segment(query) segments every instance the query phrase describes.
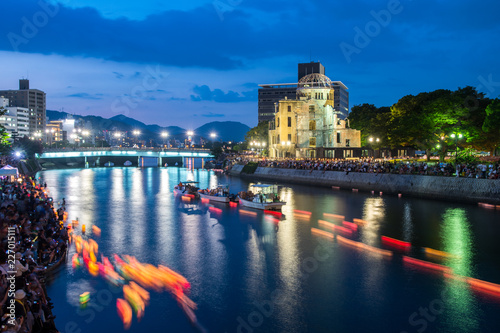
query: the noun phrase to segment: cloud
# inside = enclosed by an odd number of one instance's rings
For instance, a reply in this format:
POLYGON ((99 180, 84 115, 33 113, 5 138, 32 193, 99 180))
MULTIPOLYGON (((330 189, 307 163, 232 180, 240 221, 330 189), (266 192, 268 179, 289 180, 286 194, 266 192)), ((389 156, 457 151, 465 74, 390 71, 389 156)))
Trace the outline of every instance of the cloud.
POLYGON ((71 97, 85 99, 94 100, 98 100, 102 99, 103 94, 95 94, 91 95, 87 93, 74 93, 76 94, 67 95, 67 97, 71 97))
POLYGON ((221 114, 209 112, 210 113, 201 114, 202 117, 213 118, 225 117, 225 115, 223 114, 221 114))
POLYGON ((117 79, 122 79, 124 76, 124 74, 116 72, 112 72, 115 76, 117 79))
POLYGON ((195 95, 191 95, 191 100, 196 102, 203 101, 212 101, 220 103, 236 103, 241 102, 256 101, 257 97, 257 90, 242 92, 241 94, 231 90, 225 93, 220 89, 216 89, 212 90, 206 85, 198 86, 198 85, 193 88, 195 95))

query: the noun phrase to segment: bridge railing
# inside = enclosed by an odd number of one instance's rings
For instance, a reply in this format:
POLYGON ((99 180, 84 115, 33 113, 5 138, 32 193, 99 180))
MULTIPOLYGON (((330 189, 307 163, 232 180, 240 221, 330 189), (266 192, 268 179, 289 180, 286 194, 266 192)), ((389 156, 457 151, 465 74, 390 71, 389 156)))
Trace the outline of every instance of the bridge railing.
POLYGON ((64 152, 76 152, 99 151, 133 151, 156 152, 197 152, 210 153, 211 151, 210 149, 202 148, 161 148, 147 147, 143 148, 121 147, 82 147, 78 148, 56 148, 44 149, 43 153, 64 152))

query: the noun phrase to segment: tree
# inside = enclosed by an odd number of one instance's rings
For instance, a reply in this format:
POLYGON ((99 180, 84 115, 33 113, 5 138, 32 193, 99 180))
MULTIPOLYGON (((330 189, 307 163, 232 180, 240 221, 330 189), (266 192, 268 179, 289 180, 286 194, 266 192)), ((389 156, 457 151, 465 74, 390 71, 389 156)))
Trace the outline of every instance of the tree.
MULTIPOLYGON (((10 144, 8 140, 10 136, 7 132, 4 126, 0 124, 0 152, 4 153, 10 149, 9 144, 10 144)), ((1 116, 5 115, 7 111, 8 110, 3 107, 0 107, 0 116, 1 116)))
POLYGON ((485 110, 486 116, 482 126, 482 130, 487 134, 488 138, 490 155, 493 156, 495 155, 496 148, 500 146, 500 99, 497 98, 488 105, 485 110))
POLYGON ((246 142, 248 146, 250 142, 255 141, 262 142, 266 142, 266 145, 269 141, 269 123, 268 121, 264 121, 259 123, 256 127, 252 128, 246 133, 245 138, 245 142, 246 142))
POLYGON ((365 104, 353 106, 349 115, 349 121, 350 127, 361 131, 361 142, 362 146, 366 146, 368 137, 375 137, 380 139, 382 143, 387 143, 387 124, 390 119, 391 111, 389 107, 382 107, 378 108, 374 105, 365 103, 365 104))

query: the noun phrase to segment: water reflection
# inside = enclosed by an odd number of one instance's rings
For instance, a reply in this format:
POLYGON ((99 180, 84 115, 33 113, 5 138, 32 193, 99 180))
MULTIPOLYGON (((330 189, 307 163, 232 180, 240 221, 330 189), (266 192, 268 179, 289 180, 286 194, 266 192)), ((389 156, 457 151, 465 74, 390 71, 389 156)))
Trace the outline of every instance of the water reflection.
POLYGON ((407 242, 412 242, 413 234, 413 224, 412 220, 411 207, 409 203, 405 203, 404 207, 403 220, 403 240, 407 242))
POLYGON ((110 218, 108 221, 110 232, 111 241, 116 248, 115 252, 122 253, 127 250, 125 245, 126 241, 125 237, 128 233, 124 225, 126 220, 126 210, 125 210, 127 203, 125 197, 123 173, 124 169, 115 168, 111 170, 111 190, 108 198, 109 202, 110 218))
MULTIPOLYGON (((472 245, 473 241, 469 222, 464 209, 447 209, 443 216, 443 227, 441 235, 445 251, 455 256, 447 259, 446 265, 452 268, 455 274, 470 277, 474 276, 474 272, 472 263, 474 250, 472 245)), ((464 332, 476 331, 478 328, 478 305, 472 293, 466 284, 453 280, 449 280, 445 287, 445 294, 444 301, 449 314, 447 322, 451 327, 455 327, 464 332)))
POLYGON ((363 228, 361 239, 363 243, 373 246, 378 246, 380 237, 380 229, 386 217, 385 206, 384 199, 379 197, 375 197, 371 198, 366 198, 363 209, 363 217, 362 219, 368 222, 363 228))
POLYGON ((147 228, 147 221, 149 217, 145 203, 145 196, 144 192, 146 183, 152 183, 152 180, 148 178, 144 182, 144 170, 140 169, 125 169, 128 171, 132 171, 132 175, 127 173, 127 181, 132 181, 132 186, 130 196, 127 205, 127 210, 131 218, 126 220, 128 221, 127 225, 131 228, 131 240, 134 247, 134 251, 136 256, 142 257, 145 244, 145 235, 147 228))

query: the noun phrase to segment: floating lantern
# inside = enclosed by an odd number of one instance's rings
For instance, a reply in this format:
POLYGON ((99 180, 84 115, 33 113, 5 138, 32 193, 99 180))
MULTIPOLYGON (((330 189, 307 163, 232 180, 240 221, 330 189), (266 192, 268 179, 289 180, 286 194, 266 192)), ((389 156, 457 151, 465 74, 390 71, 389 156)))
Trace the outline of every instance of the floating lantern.
POLYGON ((340 187, 336 186, 332 186, 332 189, 335 190, 340 190, 340 187))
POLYGON ((202 198, 201 201, 203 204, 208 204, 210 200, 206 198, 202 198))
POLYGON ((343 221, 342 223, 344 227, 348 228, 355 232, 359 231, 358 230, 358 226, 354 223, 346 221, 343 221))
POLYGON ((326 217, 334 219, 338 219, 343 220, 345 219, 345 216, 334 214, 327 213, 323 213, 323 216, 326 217))
POLYGON ((453 273, 452 269, 449 267, 429 262, 422 260, 417 259, 406 256, 403 256, 403 261, 405 265, 410 265, 430 270, 434 272, 440 273, 442 274, 446 273, 451 274, 453 273))
POLYGON ((85 233, 86 231, 86 227, 84 223, 82 226, 82 233, 85 233))
POLYGON ((241 214, 255 217, 256 215, 257 217, 257 213, 255 212, 245 210, 241 209, 239 211, 240 215, 241 214))
POLYGON ((100 237, 101 233, 101 229, 94 225, 92 227, 92 231, 93 235, 98 236, 96 237, 100 237))
POLYGON ((230 207, 234 208, 238 206, 238 203, 233 201, 230 201, 229 204, 230 207))
POLYGON ((130 306, 126 300, 119 298, 118 298, 116 302, 117 310, 118 314, 124 325, 124 329, 129 329, 131 325, 132 319, 132 310, 130 306))
POLYGON ((356 218, 353 218, 353 222, 360 225, 366 225, 368 222, 365 220, 360 219, 356 218))
POLYGON ((381 236, 382 243, 387 246, 389 246, 405 252, 409 252, 411 248, 411 243, 384 236, 381 236))
POLYGON ((86 304, 90 299, 90 294, 89 292, 85 292, 79 296, 79 300, 80 304, 86 304))
POLYGON ((352 191, 353 192, 358 192, 358 189, 353 188, 352 191))
POLYGON ((334 236, 332 233, 322 230, 315 228, 311 228, 311 233, 320 236, 325 237, 329 239, 333 240, 334 236))
POLYGON ((266 214, 269 214, 281 217, 283 214, 281 212, 268 210, 264 210, 265 215, 266 214))

